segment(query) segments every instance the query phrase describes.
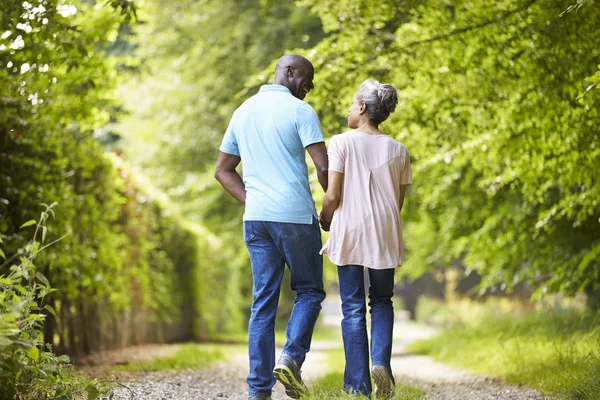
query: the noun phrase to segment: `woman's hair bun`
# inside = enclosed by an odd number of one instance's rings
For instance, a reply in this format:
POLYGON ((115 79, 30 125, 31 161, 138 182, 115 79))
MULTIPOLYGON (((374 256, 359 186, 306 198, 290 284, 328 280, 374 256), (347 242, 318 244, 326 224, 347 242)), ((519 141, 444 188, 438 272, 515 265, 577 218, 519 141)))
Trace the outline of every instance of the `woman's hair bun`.
POLYGON ((396 107, 398 103, 398 97, 396 88, 390 84, 380 84, 377 91, 377 94, 381 102, 381 107, 385 110, 390 114, 394 112, 396 107))
POLYGON ((398 96, 396 88, 390 84, 382 84, 373 79, 367 79, 362 83, 356 96, 357 100, 367 105, 368 118, 377 125, 386 120, 392 112, 394 112, 398 103, 398 96))

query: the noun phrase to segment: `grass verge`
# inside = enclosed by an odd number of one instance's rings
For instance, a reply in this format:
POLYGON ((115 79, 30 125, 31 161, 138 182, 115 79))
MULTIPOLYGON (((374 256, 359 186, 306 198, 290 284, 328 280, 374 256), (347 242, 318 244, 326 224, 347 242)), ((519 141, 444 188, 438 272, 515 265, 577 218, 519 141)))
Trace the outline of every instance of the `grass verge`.
POLYGON ((519 315, 497 315, 489 314, 475 321, 455 323, 436 337, 414 343, 409 349, 414 352, 429 355, 444 363, 503 378, 509 383, 520 384, 542 389, 546 394, 558 396, 562 399, 585 400, 597 400, 600 393, 600 314, 585 314, 575 311, 556 311, 519 315))
MULTIPOLYGON (((366 399, 366 397, 357 397, 346 393, 342 390, 343 384, 343 372, 336 372, 334 373, 330 373, 319 379, 309 388, 309 394, 302 398, 306 400, 326 400, 351 399, 356 400, 361 398, 366 399)), ((397 384, 394 395, 393 400, 414 400, 421 399, 426 393, 425 391, 419 388, 407 385, 397 384)))
MULTIPOLYGON (((356 400, 361 398, 366 399, 365 397, 358 397, 348 394, 343 391, 343 382, 344 380, 343 373, 345 366, 345 359, 343 347, 338 347, 323 351, 327 354, 326 364, 329 371, 336 371, 329 373, 313 382, 309 383, 309 392, 307 396, 302 399, 307 400, 325 400, 352 399, 356 400)), ((417 387, 403 384, 396 384, 394 397, 389 400, 414 400, 423 398, 427 392, 417 387)))
POLYGON ((120 365, 114 367, 114 371, 155 371, 184 369, 198 369, 205 368, 214 362, 223 360, 236 351, 243 351, 243 346, 187 343, 173 355, 169 357, 159 358, 149 362, 120 365))

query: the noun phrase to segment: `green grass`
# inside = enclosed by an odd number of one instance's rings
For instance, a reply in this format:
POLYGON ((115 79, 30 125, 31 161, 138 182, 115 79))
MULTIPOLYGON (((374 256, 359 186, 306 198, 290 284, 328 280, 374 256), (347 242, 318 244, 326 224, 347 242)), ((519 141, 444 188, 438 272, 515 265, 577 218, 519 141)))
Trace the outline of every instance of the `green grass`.
POLYGON ((563 399, 584 400, 597 400, 600 393, 600 314, 594 315, 573 311, 543 312, 522 315, 514 314, 489 314, 480 318, 476 321, 456 322, 438 336, 431 339, 417 342, 411 346, 410 350, 422 354, 430 355, 444 363, 503 378, 509 383, 520 384, 542 389, 547 394, 558 396, 563 399))
MULTIPOLYGON (((318 341, 339 341, 341 347, 342 345, 342 341, 340 328, 331 327, 321 324, 317 324, 315 327, 312 339, 313 342, 318 341)), ((217 334, 213 335, 208 339, 212 342, 218 343, 241 344, 247 344, 248 340, 248 336, 247 332, 238 332, 240 333, 217 334)), ((275 333, 276 345, 283 347, 286 342, 286 327, 287 321, 278 319, 276 320, 275 333)))
MULTIPOLYGON (((309 389, 309 394, 302 398, 308 400, 351 399, 355 400, 360 398, 365 399, 367 398, 363 396, 357 397, 346 393, 342 390, 343 386, 343 372, 337 372, 333 373, 330 373, 316 381, 309 389)), ((393 400, 413 400, 420 399, 427 393, 419 388, 407 385, 397 384, 393 400)))
MULTIPOLYGON (((343 391, 343 373, 345 366, 345 359, 343 347, 340 340, 340 347, 336 349, 325 350, 327 356, 326 363, 328 370, 333 371, 318 379, 309 385, 309 394, 303 399, 312 400, 347 399, 357 399, 357 397, 348 394, 343 391)), ((421 399, 427 392, 417 387, 397 383, 393 400, 412 400, 421 399)), ((328 332, 324 331, 321 333, 326 337, 336 337, 341 334, 339 329, 334 329, 328 332)), ((364 399, 366 397, 358 397, 364 399)))
MULTIPOLYGON (((139 363, 133 363, 112 367, 117 371, 157 371, 175 369, 184 369, 188 368, 193 369, 205 368, 215 361, 225 360, 231 355, 242 352, 247 352, 247 333, 241 334, 230 334, 212 338, 213 343, 190 343, 185 345, 171 357, 160 358, 149 362, 139 363)), ((341 335, 339 329, 331 328, 320 325, 316 327, 313 337, 313 341, 326 341, 339 339, 340 345, 340 349, 342 349, 341 335)), ((276 331, 276 341, 279 346, 285 345, 285 325, 280 325, 276 331)))
MULTIPOLYGON (((312 338, 312 342, 323 341, 338 341, 341 347, 343 346, 341 332, 341 328, 332 327, 317 323, 314 329, 312 338)), ((287 321, 277 320, 275 328, 276 342, 277 345, 283 347, 286 342, 286 327, 287 321)))
MULTIPOLYGON (((341 331, 341 327, 336 327, 326 326, 321 324, 317 324, 314 330, 312 338, 312 342, 319 341, 335 341, 339 342, 340 347, 343 347, 341 331)), ((285 333, 284 336, 285 339, 285 333)))
POLYGON ((224 360, 230 355, 236 352, 243 351, 245 347, 241 346, 206 344, 198 344, 190 343, 185 345, 172 356, 154 360, 150 362, 140 363, 134 363, 113 367, 117 371, 156 371, 180 369, 199 369, 209 367, 213 362, 224 360))

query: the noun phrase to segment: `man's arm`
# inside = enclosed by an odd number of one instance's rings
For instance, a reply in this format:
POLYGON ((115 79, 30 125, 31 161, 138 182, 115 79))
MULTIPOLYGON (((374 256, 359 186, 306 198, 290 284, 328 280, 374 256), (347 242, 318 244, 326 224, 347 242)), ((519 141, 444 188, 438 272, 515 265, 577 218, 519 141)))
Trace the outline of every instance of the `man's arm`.
POLYGON ((329 229, 333 215, 339 204, 341 196, 341 189, 343 178, 343 174, 335 171, 329 171, 328 175, 329 185, 326 193, 323 199, 323 206, 320 218, 321 225, 324 231, 329 231, 329 229))
POLYGON ((324 191, 327 191, 328 187, 328 165, 327 150, 324 142, 318 142, 305 147, 312 159, 317 171, 318 180, 324 191))
POLYGON ((236 171, 236 167, 241 163, 241 157, 221 152, 220 151, 214 176, 228 193, 230 194, 243 205, 245 205, 246 195, 245 186, 241 177, 236 171))

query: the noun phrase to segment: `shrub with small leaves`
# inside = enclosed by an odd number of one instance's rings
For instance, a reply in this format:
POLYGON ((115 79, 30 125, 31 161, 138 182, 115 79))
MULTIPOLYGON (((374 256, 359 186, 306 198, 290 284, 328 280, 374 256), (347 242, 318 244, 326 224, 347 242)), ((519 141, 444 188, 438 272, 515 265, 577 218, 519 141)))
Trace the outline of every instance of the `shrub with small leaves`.
MULTIPOLYGON (((32 240, 22 249, 7 260, 4 252, 0 248, 0 258, 4 260, 0 267, 3 271, 8 266, 8 273, 0 276, 0 400, 32 400, 53 399, 60 400, 83 399, 94 400, 110 393, 110 385, 105 382, 93 381, 77 376, 67 355, 58 356, 53 353, 51 347, 43 342, 43 324, 45 317, 43 310, 54 314, 52 307, 44 304, 44 297, 54 291, 46 277, 37 270, 34 261, 36 255, 59 240, 45 244, 47 228, 46 223, 50 215, 54 215, 53 209, 58 203, 47 205, 43 204, 44 209, 41 213, 39 221, 31 220, 22 225, 21 229, 31 226, 36 226, 32 240)), ((3 242, 3 237, 0 233, 0 246, 3 242)))

